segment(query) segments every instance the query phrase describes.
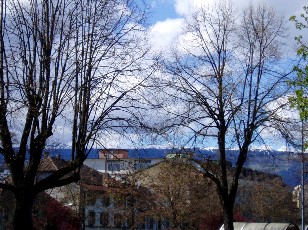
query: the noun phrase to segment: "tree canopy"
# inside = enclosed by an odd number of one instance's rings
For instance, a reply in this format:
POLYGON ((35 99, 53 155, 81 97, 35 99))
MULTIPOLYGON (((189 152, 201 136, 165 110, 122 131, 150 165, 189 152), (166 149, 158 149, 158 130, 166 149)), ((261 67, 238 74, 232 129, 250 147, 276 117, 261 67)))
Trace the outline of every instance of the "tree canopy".
POLYGON ((11 183, 0 183, 0 188, 7 189, 14 194, 16 202, 14 221, 15 229, 32 229, 31 214, 33 202, 38 193, 50 188, 64 185, 79 179, 79 169, 94 143, 98 143, 102 137, 106 138, 111 129, 120 132, 121 127, 129 127, 131 111, 122 102, 129 99, 130 92, 138 90, 147 75, 147 71, 140 74, 142 70, 152 71, 148 64, 145 69, 146 52, 146 36, 142 27, 145 21, 145 8, 131 0, 99 1, 67 0, 28 0, 24 1, 16 0, 1 0, 0 30, 0 152, 10 170, 12 179, 11 183), (37 180, 38 168, 46 146, 60 130, 66 130, 71 137, 68 141, 72 149, 72 159, 71 163, 41 180, 37 180))

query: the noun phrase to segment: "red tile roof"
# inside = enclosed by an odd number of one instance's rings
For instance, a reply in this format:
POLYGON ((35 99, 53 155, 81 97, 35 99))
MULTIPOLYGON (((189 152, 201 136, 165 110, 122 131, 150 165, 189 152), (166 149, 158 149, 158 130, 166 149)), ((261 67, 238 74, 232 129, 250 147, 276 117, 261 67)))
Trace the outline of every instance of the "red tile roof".
MULTIPOLYGON (((97 185, 102 185, 103 181, 106 177, 106 175, 95 170, 83 164, 80 170, 80 175, 81 179, 80 182, 84 184, 97 185)), ((66 161, 60 158, 47 156, 42 159, 39 167, 39 171, 42 172, 54 172, 68 165, 70 161, 66 161)))

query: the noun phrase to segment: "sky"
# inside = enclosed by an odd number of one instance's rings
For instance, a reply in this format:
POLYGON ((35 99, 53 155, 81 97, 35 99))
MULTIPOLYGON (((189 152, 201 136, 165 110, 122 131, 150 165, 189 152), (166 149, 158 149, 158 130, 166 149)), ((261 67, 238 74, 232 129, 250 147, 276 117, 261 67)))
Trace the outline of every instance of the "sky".
MULTIPOLYGON (((151 13, 149 20, 150 25, 148 29, 150 34, 149 38, 154 50, 166 52, 175 42, 184 25, 184 18, 194 9, 203 5, 208 6, 218 1, 212 0, 146 0, 150 7, 151 13)), ((299 16, 303 11, 303 7, 306 3, 306 0, 292 0, 294 1, 286 0, 234 0, 233 3, 239 13, 243 7, 246 7, 251 4, 255 5, 260 4, 264 4, 275 9, 275 11, 285 17, 288 29, 288 34, 289 36, 288 43, 290 54, 295 56, 296 44, 293 38, 301 33, 306 38, 308 38, 308 30, 304 33, 295 29, 294 23, 289 21, 290 16, 295 15, 299 16)), ((137 135, 131 135, 131 138, 135 144, 128 143, 126 137, 117 136, 117 134, 113 134, 116 138, 109 139, 107 144, 106 142, 106 147, 118 148, 124 146, 128 148, 140 147, 137 145, 143 140, 137 135)), ((272 148, 278 150, 286 150, 285 143, 283 140, 280 142, 275 141, 276 145, 270 146, 253 145, 253 148, 261 149, 272 148)), ((174 147, 172 143, 161 142, 148 147, 174 147)), ((144 144, 148 144, 146 140, 144 144)), ((207 146, 208 148, 212 148, 211 146, 207 146)))
MULTIPOLYGON (((149 19, 150 25, 148 28, 150 34, 149 38, 154 50, 161 51, 165 51, 170 50, 170 48, 175 42, 184 24, 184 18, 189 15, 189 14, 194 7, 198 7, 202 5, 213 4, 216 0, 145 0, 150 6, 152 13, 149 19)), ((288 45, 291 52, 290 55, 294 55, 296 44, 293 38, 301 33, 303 37, 308 38, 308 30, 305 32, 296 30, 294 25, 295 24, 287 20, 293 15, 300 15, 303 11, 303 7, 306 3, 306 0, 292 0, 294 1, 286 0, 234 0, 234 6, 240 11, 242 7, 246 7, 250 4, 258 4, 260 3, 265 4, 275 9, 279 13, 285 17, 289 28, 288 35, 289 33, 288 45)), ((135 142, 133 143, 128 143, 126 137, 121 136, 116 133, 113 133, 111 138, 103 145, 108 148, 131 148, 138 147, 134 143, 141 143, 143 138, 134 134, 129 137, 135 142)), ((59 131, 63 135, 54 137, 51 141, 57 143, 64 142, 70 143, 70 129, 65 130, 64 126, 59 126, 64 129, 59 131), (64 141, 63 136, 67 137, 64 141)), ((285 150, 284 140, 280 142, 280 143, 272 147, 277 150, 285 150)), ((173 147, 172 143, 162 143, 161 146, 158 142, 157 145, 148 147, 173 147)), ((265 146, 254 146, 254 148, 258 148, 265 149, 265 146)))
MULTIPOLYGON (((150 3, 153 14, 150 19, 151 25, 149 29, 150 31, 150 41, 156 51, 163 51, 170 50, 170 48, 176 41, 177 37, 183 28, 184 18, 187 17, 192 10, 203 5, 210 5, 218 1, 212 0, 151 0, 150 3)), ((289 19, 293 14, 300 18, 300 14, 303 13, 303 6, 307 5, 307 0, 296 0, 292 1, 288 0, 236 0, 232 2, 239 13, 244 8, 251 4, 253 5, 264 4, 274 9, 277 13, 285 18, 287 29, 288 27, 287 36, 288 36, 287 43, 287 58, 294 58, 296 54, 296 43, 294 37, 302 34, 305 39, 308 39, 308 30, 300 31, 295 28, 294 23, 289 21, 289 19)), ((276 145, 271 146, 268 148, 273 148, 277 150, 285 150, 286 148, 285 142, 283 140, 280 142, 275 141, 276 145)), ((256 148, 266 149, 264 146, 253 146, 256 148)))
MULTIPOLYGON (((164 50, 173 43, 183 27, 183 20, 185 16, 187 16, 194 7, 198 7, 202 5, 212 5, 216 0, 150 0, 150 4, 152 13, 150 20, 151 24, 151 43, 159 50, 164 50)), ((293 38, 300 32, 295 29, 294 23, 288 21, 291 15, 295 15, 299 16, 303 11, 303 6, 308 2, 305 0, 292 0, 294 1, 286 0, 236 0, 232 2, 238 10, 251 4, 265 4, 275 9, 277 12, 286 17, 287 22, 289 29, 288 34, 290 35, 289 46, 294 49, 295 43, 293 38)), ((308 38, 308 30, 306 32, 300 31, 308 38)))

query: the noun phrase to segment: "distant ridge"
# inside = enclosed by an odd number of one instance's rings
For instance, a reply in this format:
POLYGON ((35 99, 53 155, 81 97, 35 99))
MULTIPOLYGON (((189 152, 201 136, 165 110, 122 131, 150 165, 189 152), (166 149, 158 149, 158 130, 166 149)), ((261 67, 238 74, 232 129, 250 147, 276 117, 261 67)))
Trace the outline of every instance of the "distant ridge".
MULTIPOLYGON (((278 175, 282 177, 285 183, 291 186, 295 186, 300 183, 300 179, 301 163, 296 160, 293 153, 280 151, 267 151, 255 149, 250 151, 246 162, 244 166, 251 169, 278 175)), ((213 159, 213 160, 218 159, 217 149, 213 148, 207 149, 187 149, 165 148, 145 148, 143 149, 128 149, 128 153, 130 158, 163 158, 169 153, 175 153, 181 151, 188 151, 194 153, 198 157, 213 159)), ((50 148, 45 150, 51 156, 55 157, 59 155, 62 159, 69 160, 71 159, 71 149, 65 148, 50 148)), ((235 166, 238 152, 237 150, 227 150, 228 156, 228 161, 232 162, 233 166, 235 166)), ((87 157, 93 159, 98 158, 98 149, 92 149, 87 157)), ((0 160, 3 164, 3 157, 4 156, 0 155, 0 160)))

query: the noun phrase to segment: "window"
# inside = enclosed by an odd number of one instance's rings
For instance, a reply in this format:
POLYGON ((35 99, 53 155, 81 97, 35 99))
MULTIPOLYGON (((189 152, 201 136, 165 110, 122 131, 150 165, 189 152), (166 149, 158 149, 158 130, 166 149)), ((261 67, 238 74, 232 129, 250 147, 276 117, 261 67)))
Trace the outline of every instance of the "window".
POLYGON ((145 227, 145 223, 141 223, 138 225, 138 229, 142 230, 145 229, 146 225, 145 227))
POLYGON ((163 220, 163 225, 165 228, 169 228, 169 224, 170 225, 168 220, 164 219, 166 220, 163 220))
POLYGON ((90 226, 94 226, 95 222, 95 212, 93 211, 89 211, 89 215, 88 224, 90 226))
POLYGON ((147 230, 148 229, 153 229, 154 225, 154 219, 150 218, 146 219, 147 230))
POLYGON ((101 212, 103 213, 100 213, 100 223, 102 226, 103 227, 107 227, 109 223, 109 213, 105 212, 101 212))
POLYGON ((119 162, 108 162, 108 171, 120 171, 121 165, 121 163, 119 162))
POLYGON ((151 160, 139 160, 135 162, 135 170, 139 170, 147 168, 151 165, 151 160))

